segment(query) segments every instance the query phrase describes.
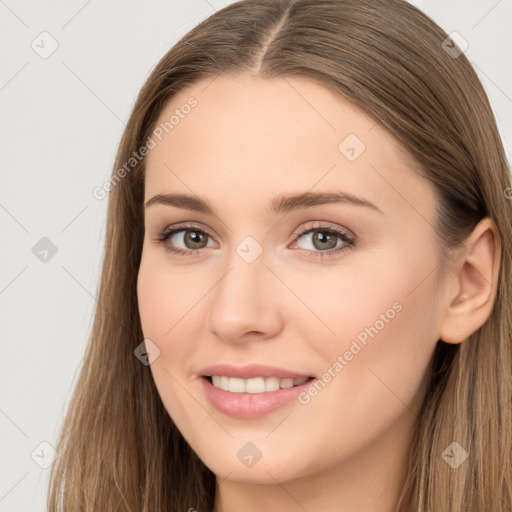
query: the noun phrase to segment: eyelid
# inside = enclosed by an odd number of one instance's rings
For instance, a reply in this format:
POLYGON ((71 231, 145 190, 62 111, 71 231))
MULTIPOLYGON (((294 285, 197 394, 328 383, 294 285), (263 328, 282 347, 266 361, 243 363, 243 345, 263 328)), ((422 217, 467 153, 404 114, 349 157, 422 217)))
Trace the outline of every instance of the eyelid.
MULTIPOLYGON (((295 238, 306 233, 308 231, 321 228, 330 229, 345 234, 348 238, 355 239, 357 235, 345 228, 341 228, 331 224, 329 221, 314 221, 313 225, 309 225, 306 227, 302 226, 297 228, 292 234, 295 238)), ((188 222, 184 222, 170 225, 163 229, 160 233, 166 233, 175 231, 181 228, 196 229, 204 231, 209 236, 213 239, 215 238, 204 224, 197 222, 188 222)))
POLYGON ((209 229, 204 225, 198 222, 183 222, 181 223, 173 224, 166 227, 163 230, 159 231, 155 241, 159 240, 161 236, 171 233, 186 230, 195 230, 202 231, 206 234, 213 240, 215 240, 215 238, 211 233, 209 229))
POLYGON ((314 230, 318 230, 322 229, 331 230, 337 233, 345 235, 348 238, 352 240, 356 240, 356 235, 348 229, 340 227, 331 223, 327 221, 314 221, 312 225, 307 224, 307 227, 303 226, 299 227, 294 231, 293 236, 297 238, 302 235, 314 230))

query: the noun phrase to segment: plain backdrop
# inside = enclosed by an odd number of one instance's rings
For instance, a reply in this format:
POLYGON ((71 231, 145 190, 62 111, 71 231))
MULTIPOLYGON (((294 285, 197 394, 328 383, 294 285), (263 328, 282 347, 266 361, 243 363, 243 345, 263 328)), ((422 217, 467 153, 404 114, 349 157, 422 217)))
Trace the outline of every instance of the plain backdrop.
MULTIPOLYGON (((1 326, 0 415, 1 440, 0 511, 37 512, 45 510, 47 481, 57 434, 78 375, 92 323, 101 266, 106 217, 107 199, 95 200, 91 191, 109 178, 122 131, 139 90, 152 68, 177 40, 200 21, 231 2, 210 0, 164 1, 65 0, 49 2, 0 0, 0 57, 1 159, 0 216, 2 235, 0 277, 1 326)), ((433 18, 448 33, 456 31, 470 44, 465 52, 477 70, 491 101, 510 162, 512 134, 512 79, 510 51, 512 47, 512 0, 417 0, 413 3, 433 18)))

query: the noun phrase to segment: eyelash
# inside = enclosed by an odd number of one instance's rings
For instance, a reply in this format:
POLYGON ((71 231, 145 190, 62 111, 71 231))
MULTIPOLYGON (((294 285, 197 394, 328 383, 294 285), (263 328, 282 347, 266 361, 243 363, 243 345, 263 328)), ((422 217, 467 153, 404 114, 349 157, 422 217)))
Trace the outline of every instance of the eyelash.
MULTIPOLYGON (((356 247, 355 239, 351 237, 344 232, 336 228, 319 224, 294 233, 294 236, 298 239, 311 232, 318 231, 336 235, 346 244, 344 246, 333 249, 322 251, 310 251, 305 249, 301 249, 306 252, 308 257, 315 258, 339 254, 356 247)), ((182 256, 191 256, 196 255, 203 249, 195 249, 185 250, 167 245, 166 242, 174 235, 182 231, 193 231, 201 233, 212 238, 205 230, 201 229, 194 225, 186 223, 181 224, 166 228, 158 234, 154 240, 155 242, 163 245, 166 251, 182 256)))

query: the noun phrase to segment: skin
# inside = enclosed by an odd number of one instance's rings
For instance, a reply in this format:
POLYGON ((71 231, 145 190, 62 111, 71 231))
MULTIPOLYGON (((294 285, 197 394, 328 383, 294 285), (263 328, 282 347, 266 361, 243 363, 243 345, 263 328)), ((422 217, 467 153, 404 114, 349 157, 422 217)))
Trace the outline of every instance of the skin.
MULTIPOLYGON (((379 124, 345 100, 305 77, 265 80, 248 74, 199 81, 174 97, 161 114, 159 122, 164 122, 192 96, 199 102, 148 154, 145 183, 145 202, 157 194, 179 192, 207 198, 215 207, 216 216, 158 203, 145 208, 145 236, 138 280, 138 297, 143 334, 159 347, 160 353, 150 367, 165 408, 191 447, 217 476, 215 512, 302 510, 392 512, 399 492, 412 433, 424 394, 428 365, 437 342, 460 343, 483 324, 492 310, 499 266, 496 226, 487 218, 476 227, 454 269, 443 276, 433 231, 436 194, 431 185, 411 169, 409 158, 396 139, 379 124), (397 302, 403 308, 305 406, 295 401, 259 419, 237 419, 217 411, 204 396, 198 374, 204 366, 224 362, 241 365, 255 362, 279 366, 320 378, 365 328, 371 326, 397 302), (350 204, 326 204, 274 216, 263 208, 275 196, 299 192, 341 190, 372 201, 381 211, 350 204), (171 253, 154 240, 164 228, 187 221, 208 233, 199 255, 184 256, 171 253), (319 221, 356 236, 358 246, 330 256, 308 257, 310 253, 325 251, 309 234, 293 235, 319 221), (350 134, 355 134, 367 147, 355 161, 349 161, 337 146, 350 134), (235 249, 248 236, 253 237, 264 251, 251 264, 243 260, 235 249), (249 441, 263 454, 255 465, 246 468, 236 454, 249 441)), ((185 231, 165 243, 192 252, 194 246, 184 240, 185 231)), ((337 248, 345 243, 336 237, 337 248)))

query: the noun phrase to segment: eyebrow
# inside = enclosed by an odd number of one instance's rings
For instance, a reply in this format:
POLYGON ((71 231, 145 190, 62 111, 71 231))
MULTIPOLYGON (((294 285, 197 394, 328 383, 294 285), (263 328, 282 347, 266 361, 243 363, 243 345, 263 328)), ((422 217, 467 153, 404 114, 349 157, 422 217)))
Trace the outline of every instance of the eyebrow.
MULTIPOLYGON (((287 213, 295 210, 329 204, 348 204, 370 208, 383 214, 383 212, 373 203, 365 198, 361 198, 345 192, 337 191, 332 192, 307 192, 284 196, 278 196, 274 198, 267 204, 266 209, 267 213, 276 214, 287 213)), ((206 199, 201 197, 184 194, 172 193, 174 194, 158 194, 154 196, 145 203, 145 209, 155 204, 161 204, 191 210, 210 215, 214 215, 215 207, 206 199)))

